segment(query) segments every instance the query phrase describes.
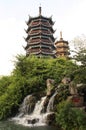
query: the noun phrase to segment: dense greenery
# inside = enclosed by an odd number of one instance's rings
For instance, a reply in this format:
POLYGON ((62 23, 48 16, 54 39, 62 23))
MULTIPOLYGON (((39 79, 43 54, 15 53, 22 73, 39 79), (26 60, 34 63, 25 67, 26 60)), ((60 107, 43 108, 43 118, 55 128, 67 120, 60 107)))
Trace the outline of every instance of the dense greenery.
POLYGON ((77 65, 76 65, 69 60, 67 60, 63 58, 54 59, 50 58, 40 58, 42 59, 33 56, 29 57, 23 56, 24 55, 20 55, 16 57, 15 66, 15 68, 10 76, 6 76, 1 78, 0 81, 0 119, 5 119, 10 116, 15 115, 16 111, 17 111, 20 104, 26 95, 31 94, 29 93, 34 93, 42 91, 46 91, 46 79, 51 78, 55 80, 56 84, 58 84, 64 76, 64 75, 71 76, 73 71, 77 69, 77 65))
MULTIPOLYGON (((74 108, 71 102, 64 101, 60 100, 62 101, 57 105, 56 117, 56 121, 57 123, 60 127, 61 128, 64 130, 85 130, 86 128, 86 112, 83 112, 85 111, 78 109, 80 108, 74 108)), ((74 84, 76 85, 77 84, 82 84, 81 87, 77 88, 79 93, 79 94, 84 93, 83 98, 84 96, 84 100, 86 103, 86 49, 81 48, 76 54, 74 57, 74 60, 77 65, 77 69, 76 69, 73 71, 71 76, 74 84)))
POLYGON ((73 108, 73 106, 71 102, 64 101, 58 104, 60 105, 57 106, 56 121, 57 121, 59 126, 64 130, 86 130, 86 115, 84 111, 77 108, 73 108))
MULTIPOLYGON (((75 83, 82 83, 86 84, 86 78, 85 74, 86 70, 86 60, 86 52, 83 53, 79 53, 75 56, 76 61, 81 61, 81 65, 78 65, 70 60, 63 58, 54 59, 52 58, 39 58, 32 56, 27 57, 23 55, 18 55, 16 58, 15 64, 15 68, 10 76, 4 76, 1 78, 0 79, 0 119, 5 119, 11 116, 14 116, 18 110, 19 106, 26 95, 33 93, 42 92, 46 92, 46 80, 49 78, 54 79, 57 86, 61 81, 62 79, 65 75, 69 77, 74 80, 75 83), (82 54, 82 56, 80 55, 82 54)), ((66 98, 64 94, 66 92, 67 94, 66 89, 60 93, 60 98, 61 100, 65 98, 66 98)), ((65 87, 64 85, 62 88, 65 87)))

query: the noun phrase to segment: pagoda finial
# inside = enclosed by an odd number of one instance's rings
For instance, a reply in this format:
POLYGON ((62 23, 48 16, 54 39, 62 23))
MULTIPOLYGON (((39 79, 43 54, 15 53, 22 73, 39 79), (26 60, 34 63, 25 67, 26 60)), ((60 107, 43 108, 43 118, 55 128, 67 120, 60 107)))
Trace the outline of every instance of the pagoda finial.
POLYGON ((60 40, 63 40, 62 35, 62 31, 60 31, 60 40))
POLYGON ((41 5, 40 3, 39 10, 39 17, 41 14, 41 10, 42 12, 41 5))

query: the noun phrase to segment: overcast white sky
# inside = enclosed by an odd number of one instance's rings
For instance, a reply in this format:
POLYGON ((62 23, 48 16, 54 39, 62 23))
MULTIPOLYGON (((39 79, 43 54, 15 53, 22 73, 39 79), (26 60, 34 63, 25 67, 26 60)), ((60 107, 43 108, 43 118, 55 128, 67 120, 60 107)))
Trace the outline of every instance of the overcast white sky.
POLYGON ((41 3, 42 9, 42 15, 49 17, 52 15, 52 18, 54 22, 55 20, 54 28, 56 31, 54 36, 57 38, 59 38, 59 32, 62 31, 63 33, 63 38, 66 40, 70 41, 74 39, 74 37, 79 36, 77 35, 85 34, 86 36, 86 0, 0 0, 0 75, 9 75, 13 68, 13 63, 14 57, 18 54, 25 54, 25 52, 22 46, 26 46, 26 44, 23 38, 23 36, 26 37, 26 35, 24 29, 24 28, 27 29, 27 27, 25 21, 27 21, 29 17, 27 16, 29 15, 33 16, 37 16, 39 11, 38 9, 41 3))

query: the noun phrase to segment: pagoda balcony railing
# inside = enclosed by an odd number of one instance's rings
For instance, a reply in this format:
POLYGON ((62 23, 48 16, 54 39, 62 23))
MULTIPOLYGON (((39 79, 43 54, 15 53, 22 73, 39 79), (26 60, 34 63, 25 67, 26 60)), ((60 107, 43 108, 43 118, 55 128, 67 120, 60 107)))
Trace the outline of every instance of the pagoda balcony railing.
POLYGON ((43 30, 39 29, 35 30, 37 29, 33 30, 31 29, 29 33, 27 34, 32 34, 36 33, 41 32, 48 34, 54 34, 52 33, 51 33, 49 29, 47 30, 41 29, 43 30))
POLYGON ((42 24, 36 24, 38 25, 30 26, 29 26, 28 30, 30 30, 32 28, 36 28, 40 27, 41 28, 43 27, 54 30, 52 28, 52 26, 50 26, 42 24))
POLYGON ((49 42, 53 42, 54 39, 52 35, 52 37, 43 35, 40 35, 31 37, 30 36, 26 38, 28 41, 32 40, 32 41, 36 41, 38 39, 45 39, 49 41, 49 42), (29 39, 30 40, 28 40, 28 39, 29 39), (52 39, 52 40, 51 41, 51 39, 52 39))
POLYGON ((44 22, 38 21, 40 22, 31 22, 29 26, 34 27, 32 26, 44 25, 42 26, 52 27, 52 24, 51 26, 49 22, 44 22))
POLYGON ((45 41, 41 40, 37 41, 33 40, 35 41, 28 41, 29 45, 32 44, 44 43, 45 44, 54 45, 54 43, 49 41, 45 41))
POLYGON ((49 39, 43 39, 37 38, 39 39, 29 39, 28 41, 29 43, 38 42, 43 42, 47 43, 51 43, 53 42, 49 39))
POLYGON ((59 45, 57 46, 55 47, 57 48, 69 48, 68 45, 59 45))
POLYGON ((28 28, 27 31, 28 33, 29 29, 32 30, 41 30, 39 29, 49 31, 51 33, 50 29, 51 31, 51 29, 43 27, 44 26, 38 26, 40 27, 30 28, 32 29, 28 28))
POLYGON ((47 32, 43 31, 34 31, 36 32, 31 32, 28 34, 32 36, 35 35, 40 35, 38 34, 48 35, 52 36, 53 34, 49 32, 45 31, 47 32))
POLYGON ((44 38, 48 39, 50 37, 46 36, 39 35, 37 36, 32 37, 36 39, 37 38, 44 38))
POLYGON ((40 32, 51 34, 52 34, 49 30, 45 30, 37 29, 38 30, 35 29, 34 31, 32 28, 28 34, 32 34, 40 32))
POLYGON ((39 45, 30 46, 29 49, 34 48, 47 48, 51 49, 51 47, 46 45, 38 44, 39 45))
POLYGON ((29 51, 30 53, 35 52, 41 51, 45 52, 52 53, 52 50, 50 49, 36 48, 31 49, 33 48, 29 49, 29 51))
POLYGON ((51 24, 55 23, 53 22, 51 17, 49 18, 48 18, 41 16, 42 17, 38 16, 40 17, 34 17, 36 18, 29 17, 33 19, 31 20, 35 22, 41 21, 45 21, 44 22, 50 21, 49 24, 51 21, 51 24))
POLYGON ((54 45, 52 43, 48 43, 42 42, 36 42, 34 43, 30 42, 28 46, 32 46, 33 44, 33 46, 41 43, 41 44, 45 44, 50 46, 54 45))
POLYGON ((44 54, 49 55, 53 55, 53 53, 46 52, 40 51, 36 52, 31 52, 31 54, 44 54))

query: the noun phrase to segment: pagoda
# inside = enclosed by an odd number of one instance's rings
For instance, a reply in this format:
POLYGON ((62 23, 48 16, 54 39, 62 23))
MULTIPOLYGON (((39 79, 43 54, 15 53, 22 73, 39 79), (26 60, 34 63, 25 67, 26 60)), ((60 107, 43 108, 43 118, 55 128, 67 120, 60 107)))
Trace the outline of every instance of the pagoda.
POLYGON ((55 40, 53 35, 54 31, 52 27, 54 24, 53 20, 52 22, 52 17, 49 18, 42 16, 41 11, 42 10, 40 6, 39 9, 39 15, 37 17, 33 17, 29 16, 29 18, 28 22, 26 22, 28 27, 26 31, 27 35, 27 38, 26 36, 25 40, 27 43, 26 47, 25 48, 26 52, 26 56, 33 55, 35 55, 39 57, 48 56, 53 57, 55 56, 54 51, 55 48, 54 43, 55 40))
POLYGON ((64 57, 69 58, 69 53, 70 55, 69 51, 69 48, 68 43, 69 45, 68 41, 63 40, 62 36, 62 32, 60 32, 60 40, 55 42, 56 52, 56 54, 55 54, 57 58, 60 57, 64 57))

